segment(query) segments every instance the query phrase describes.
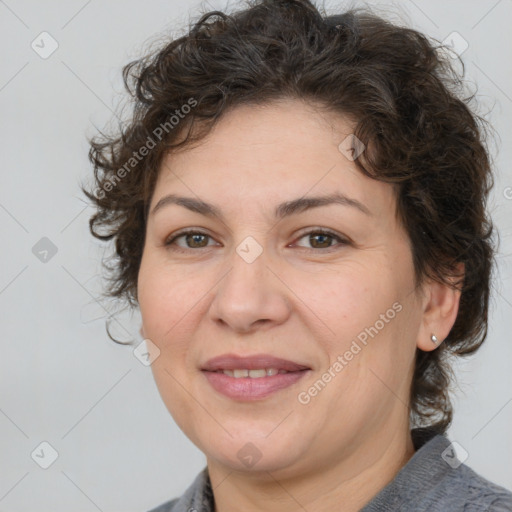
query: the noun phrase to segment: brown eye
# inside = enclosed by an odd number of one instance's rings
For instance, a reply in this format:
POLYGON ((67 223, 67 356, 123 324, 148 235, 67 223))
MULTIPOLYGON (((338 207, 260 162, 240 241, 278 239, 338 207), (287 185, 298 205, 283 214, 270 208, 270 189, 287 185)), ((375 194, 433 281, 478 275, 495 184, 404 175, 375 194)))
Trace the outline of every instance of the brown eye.
POLYGON ((183 236, 185 236, 186 244, 190 247, 203 247, 207 246, 207 235, 197 233, 195 234, 187 234, 183 236), (206 246, 205 243, 205 239, 206 241, 206 246))
POLYGON ((336 234, 329 231, 321 230, 314 230, 316 231, 311 231, 304 234, 298 240, 306 239, 311 246, 312 249, 328 249, 334 247, 333 242, 336 241, 340 244, 345 246, 349 242, 336 234))
POLYGON ((185 231, 187 232, 182 232, 172 237, 165 242, 165 246, 173 250, 199 249, 208 247, 208 241, 211 237, 207 234, 199 231, 185 231), (184 240, 185 245, 176 243, 180 239, 184 240))
POLYGON ((310 234, 309 237, 309 242, 312 243, 313 247, 316 248, 323 248, 330 247, 332 242, 333 238, 331 235, 327 234, 316 233, 314 234, 310 234))

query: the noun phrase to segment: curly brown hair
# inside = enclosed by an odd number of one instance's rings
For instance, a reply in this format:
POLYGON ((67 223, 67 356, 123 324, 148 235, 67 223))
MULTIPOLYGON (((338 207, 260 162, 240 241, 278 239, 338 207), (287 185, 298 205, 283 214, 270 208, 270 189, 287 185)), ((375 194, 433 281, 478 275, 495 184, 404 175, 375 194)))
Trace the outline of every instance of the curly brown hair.
POLYGON ((418 349, 409 403, 412 423, 444 433, 452 421, 453 412, 449 396, 451 373, 448 356, 474 353, 486 339, 491 276, 495 251, 492 239, 493 227, 486 211, 487 196, 493 184, 489 152, 486 144, 487 124, 471 105, 475 94, 465 96, 463 74, 455 70, 454 61, 442 44, 415 30, 386 21, 367 9, 352 9, 339 15, 323 16, 309 0, 250 0, 246 8, 230 14, 216 11, 206 13, 192 24, 188 33, 122 68, 124 83, 134 102, 133 114, 129 122, 110 137, 102 133, 90 141, 89 157, 94 166, 94 188, 81 188, 97 209, 90 220, 90 232, 101 241, 115 239, 114 265, 103 262, 109 282, 107 297, 126 300, 131 307, 137 306, 137 280, 144 244, 147 215, 162 158, 167 152, 192 145, 206 135, 224 113, 240 105, 262 104, 281 98, 303 99, 356 121, 354 133, 368 148, 355 162, 365 175, 397 185, 397 211, 410 239, 417 284, 428 278, 462 289, 458 315, 449 335, 437 349, 428 353, 418 349), (464 263, 464 276, 456 274, 455 263, 464 263))

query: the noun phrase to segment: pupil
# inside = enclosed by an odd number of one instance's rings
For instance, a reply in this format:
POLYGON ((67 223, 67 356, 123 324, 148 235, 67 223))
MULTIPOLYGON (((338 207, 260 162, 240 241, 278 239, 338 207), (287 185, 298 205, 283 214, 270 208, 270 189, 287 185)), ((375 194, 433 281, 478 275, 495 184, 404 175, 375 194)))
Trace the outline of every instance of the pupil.
POLYGON ((189 235, 189 236, 192 240, 192 244, 194 244, 196 243, 200 245, 200 240, 202 236, 204 239, 204 235, 197 234, 195 235, 189 235))
POLYGON ((327 243, 327 247, 328 246, 328 242, 327 241, 330 237, 330 235, 316 234, 318 235, 312 235, 313 238, 319 239, 319 242, 322 247, 327 243))

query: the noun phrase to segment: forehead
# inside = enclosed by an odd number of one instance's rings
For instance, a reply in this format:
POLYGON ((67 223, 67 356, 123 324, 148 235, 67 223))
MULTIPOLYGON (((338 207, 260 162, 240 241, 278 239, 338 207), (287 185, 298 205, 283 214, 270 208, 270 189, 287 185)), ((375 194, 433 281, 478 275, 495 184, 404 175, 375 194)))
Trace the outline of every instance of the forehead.
POLYGON ((382 214, 394 199, 391 186, 365 176, 338 146, 352 133, 352 124, 343 116, 322 110, 298 100, 283 100, 260 106, 240 106, 226 113, 208 135, 196 145, 165 156, 162 162, 151 205, 151 209, 164 193, 173 192, 235 207, 247 208, 252 204, 271 206, 291 198, 339 192, 371 207, 377 215, 382 214))

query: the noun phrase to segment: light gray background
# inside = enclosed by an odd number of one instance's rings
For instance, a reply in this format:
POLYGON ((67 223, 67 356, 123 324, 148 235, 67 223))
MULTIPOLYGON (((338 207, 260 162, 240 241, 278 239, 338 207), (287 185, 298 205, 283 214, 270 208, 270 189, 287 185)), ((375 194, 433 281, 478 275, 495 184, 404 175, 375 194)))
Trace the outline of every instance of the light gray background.
MULTIPOLYGON (((204 457, 175 425, 161 400, 149 369, 133 356, 133 347, 121 347, 108 339, 104 330, 105 310, 112 311, 112 304, 99 301, 101 260, 106 248, 88 234, 88 219, 92 212, 77 186, 91 174, 86 137, 108 124, 124 96, 121 81, 121 66, 142 54, 159 35, 178 34, 198 8, 226 8, 226 2, 179 2, 175 0, 48 1, 0 0, 0 36, 2 55, 0 71, 1 157, 0 218, 2 245, 0 279, 0 303, 2 334, 0 375, 0 511, 126 511, 141 512, 182 493, 205 463, 204 457), (30 46, 42 31, 48 31, 60 46, 48 59, 42 59, 30 46), (57 460, 45 471, 30 456, 43 440, 49 442, 59 454, 57 460), (59 251, 44 264, 31 250, 42 237, 48 237, 59 251)), ((384 7, 378 12, 400 13, 404 22, 442 41, 455 30, 470 44, 463 54, 467 78, 478 85, 478 98, 501 137, 493 148, 498 175, 491 203, 493 216, 502 237, 498 274, 494 284, 489 338, 477 356, 457 366, 458 385, 455 389, 455 421, 448 434, 470 453, 466 463, 484 476, 512 490, 511 458, 512 390, 511 360, 512 276, 512 225, 511 120, 512 0, 488 1, 406 0, 397 4, 370 2, 384 7)), ((120 316, 117 336, 139 339, 137 317, 120 316)), ((328 11, 343 3, 325 2, 328 11)))

